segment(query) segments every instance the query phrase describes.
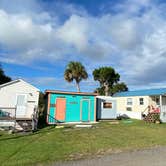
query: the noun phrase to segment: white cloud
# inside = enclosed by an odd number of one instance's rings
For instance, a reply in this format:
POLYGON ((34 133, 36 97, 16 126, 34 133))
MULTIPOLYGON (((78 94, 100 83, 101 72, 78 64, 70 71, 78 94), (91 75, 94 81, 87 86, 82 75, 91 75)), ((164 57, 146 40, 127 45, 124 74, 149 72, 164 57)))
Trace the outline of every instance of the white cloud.
POLYGON ((7 58, 5 59, 11 58, 15 62, 27 63, 32 61, 38 58, 42 57, 42 56, 49 47, 52 47, 53 38, 52 34, 53 30, 50 24, 41 25, 39 24, 35 24, 31 18, 25 15, 17 15, 9 14, 2 10, 0 10, 0 21, 1 19, 0 26, 0 43, 3 47, 12 52, 12 53, 8 55, 8 57, 1 56, 1 60, 7 58))
POLYGON ((60 39, 66 43, 70 45, 75 47, 78 51, 84 50, 86 46, 87 48, 87 38, 88 36, 86 35, 88 31, 88 23, 86 18, 75 15, 73 15, 69 18, 70 19, 66 21, 63 26, 59 27, 58 32, 57 30, 57 35, 59 39, 60 39))
POLYGON ((89 73, 92 68, 113 64, 117 71, 119 71, 123 74, 122 79, 126 81, 130 86, 142 84, 146 84, 151 85, 156 82, 156 74, 158 81, 165 83, 165 76, 166 50, 166 27, 164 13, 164 4, 157 5, 153 1, 147 0, 129 0, 124 2, 118 3, 105 13, 98 16, 93 16, 87 13, 85 9, 69 4, 63 3, 61 4, 64 10, 64 12, 58 8, 54 11, 46 11, 35 1, 31 1, 26 10, 21 10, 21 7, 6 6, 0 2, 0 47, 8 52, 4 54, 0 54, 0 60, 4 62, 28 64, 37 62, 36 60, 49 63, 56 62, 60 60, 80 60, 88 64, 89 73), (63 20, 61 17, 62 15, 66 17, 63 20), (37 8, 36 12, 32 9, 37 8), (56 16, 55 11, 57 11, 56 16))
MULTIPOLYGON (((61 90, 68 91, 76 91, 76 90, 75 82, 74 81, 70 83, 67 82, 63 79, 65 78, 52 77, 52 76, 50 77, 44 76, 42 77, 27 77, 23 79, 27 81, 28 82, 41 89, 40 90, 42 91, 46 89, 45 87, 47 87, 47 89, 61 90)), ((86 92, 90 91, 93 92, 96 86, 97 88, 98 84, 94 82, 90 77, 88 80, 83 80, 80 84, 81 91, 86 92)))
POLYGON ((30 63, 36 60, 36 59, 50 62, 66 58, 66 54, 79 55, 74 58, 87 58, 92 57, 102 58, 110 53, 111 47, 110 43, 102 38, 102 35, 97 35, 95 31, 95 27, 91 27, 91 24, 96 24, 96 18, 90 17, 84 17, 75 15, 71 15, 69 19, 65 21, 62 25, 55 22, 53 23, 50 21, 44 22, 50 17, 48 13, 42 13, 34 15, 18 14, 10 14, 3 10, 0 10, 0 20, 1 18, 0 27, 0 44, 6 49, 13 53, 6 55, 1 55, 0 59, 1 61, 26 64, 30 63), (35 18, 39 16, 40 18, 40 23, 35 21, 35 18))

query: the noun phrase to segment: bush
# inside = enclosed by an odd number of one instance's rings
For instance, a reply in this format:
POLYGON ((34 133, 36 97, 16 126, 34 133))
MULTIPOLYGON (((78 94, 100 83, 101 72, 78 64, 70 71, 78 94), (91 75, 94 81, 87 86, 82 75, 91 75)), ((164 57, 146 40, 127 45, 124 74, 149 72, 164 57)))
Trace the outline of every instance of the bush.
POLYGON ((40 91, 39 100, 39 107, 38 122, 38 128, 42 128, 46 126, 47 125, 46 122, 47 111, 46 108, 46 103, 44 94, 41 92, 40 91))

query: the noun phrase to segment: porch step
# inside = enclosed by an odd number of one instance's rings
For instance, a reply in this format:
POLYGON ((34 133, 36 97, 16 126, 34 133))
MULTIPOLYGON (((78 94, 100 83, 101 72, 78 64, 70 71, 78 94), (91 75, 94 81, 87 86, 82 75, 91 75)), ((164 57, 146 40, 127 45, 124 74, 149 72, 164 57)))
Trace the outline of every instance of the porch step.
POLYGON ((32 120, 17 120, 17 124, 25 131, 31 131, 32 129, 32 120))

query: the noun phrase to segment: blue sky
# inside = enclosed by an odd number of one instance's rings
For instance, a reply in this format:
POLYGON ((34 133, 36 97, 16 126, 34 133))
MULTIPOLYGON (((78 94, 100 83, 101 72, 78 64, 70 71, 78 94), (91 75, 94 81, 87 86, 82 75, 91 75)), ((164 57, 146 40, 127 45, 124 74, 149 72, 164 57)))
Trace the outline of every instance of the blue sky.
POLYGON ((159 87, 166 87, 166 34, 166 2, 157 0, 119 0, 115 1, 107 0, 24 0, 24 4, 21 0, 0 0, 0 61, 6 73, 13 79, 22 78, 42 90, 49 89, 65 90, 76 91, 74 83, 70 83, 65 82, 63 75, 65 67, 69 61, 80 61, 84 65, 88 72, 89 76, 88 80, 81 82, 81 91, 92 91, 98 86, 97 82, 93 81, 92 72, 94 69, 102 66, 110 66, 114 67, 116 71, 120 73, 122 81, 126 83, 130 89, 154 88, 159 87))

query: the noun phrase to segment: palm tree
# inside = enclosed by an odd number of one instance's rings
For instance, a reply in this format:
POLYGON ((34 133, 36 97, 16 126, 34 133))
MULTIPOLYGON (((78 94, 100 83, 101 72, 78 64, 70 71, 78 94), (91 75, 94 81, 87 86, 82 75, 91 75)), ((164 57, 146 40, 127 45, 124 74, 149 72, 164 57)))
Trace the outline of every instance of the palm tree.
POLYGON ((64 77, 67 82, 73 82, 71 81, 75 80, 78 93, 79 91, 80 93, 80 86, 79 84, 82 79, 87 79, 88 77, 88 75, 84 66, 79 62, 71 61, 67 66, 64 73, 64 77))

